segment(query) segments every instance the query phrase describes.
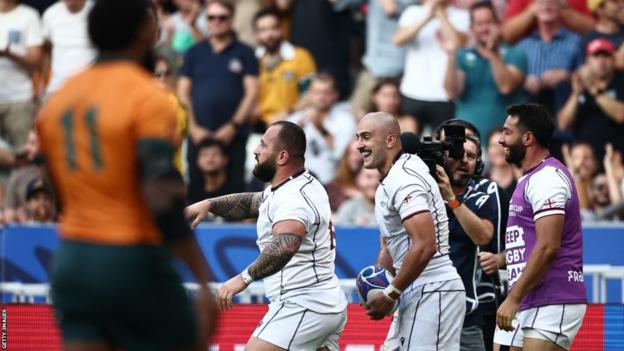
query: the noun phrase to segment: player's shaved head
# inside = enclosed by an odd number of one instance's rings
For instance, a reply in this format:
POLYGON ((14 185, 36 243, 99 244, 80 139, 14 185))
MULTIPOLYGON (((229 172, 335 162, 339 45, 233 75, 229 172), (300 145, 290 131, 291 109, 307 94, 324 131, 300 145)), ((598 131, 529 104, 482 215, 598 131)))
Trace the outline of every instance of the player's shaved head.
POLYGON ((385 112, 373 112, 367 114, 363 116, 360 122, 361 125, 364 125, 373 130, 381 133, 384 137, 390 134, 400 135, 400 127, 397 119, 393 116, 385 112))

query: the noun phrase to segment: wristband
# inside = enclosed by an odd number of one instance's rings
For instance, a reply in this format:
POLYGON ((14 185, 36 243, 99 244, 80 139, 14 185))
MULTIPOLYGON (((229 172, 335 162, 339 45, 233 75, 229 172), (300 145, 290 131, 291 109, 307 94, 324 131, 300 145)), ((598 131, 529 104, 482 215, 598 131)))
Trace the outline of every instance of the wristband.
POLYGON ((462 204, 461 201, 456 198, 454 199, 448 203, 448 205, 449 209, 453 210, 458 207, 462 204))
POLYGON ((394 302, 395 301, 399 298, 403 291, 396 288, 394 285, 390 284, 390 285, 386 287, 383 291, 384 298, 390 302, 394 302))
POLYGON ((254 280, 251 276, 248 271, 248 269, 246 269, 240 273, 242 279, 245 284, 247 285, 251 284, 254 280))

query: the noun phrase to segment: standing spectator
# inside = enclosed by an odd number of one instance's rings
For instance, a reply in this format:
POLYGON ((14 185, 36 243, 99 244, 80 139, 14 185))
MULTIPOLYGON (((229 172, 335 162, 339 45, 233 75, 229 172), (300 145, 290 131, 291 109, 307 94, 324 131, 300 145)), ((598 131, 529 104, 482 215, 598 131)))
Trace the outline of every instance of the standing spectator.
POLYGON ((285 0, 276 2, 285 3, 289 6, 281 6, 282 9, 290 8, 291 17, 290 28, 290 35, 291 41, 294 45, 303 47, 310 51, 316 63, 319 72, 328 72, 336 79, 337 89, 341 97, 346 97, 349 91, 350 37, 353 25, 350 10, 338 6, 345 1, 338 2, 331 0, 285 0))
POLYGON ((199 0, 173 0, 176 6, 179 10, 170 16, 164 26, 165 33, 165 40, 175 52, 182 55, 190 48, 197 43, 203 40, 208 33, 208 24, 199 0))
POLYGON ((624 132, 624 74, 614 69, 614 45, 606 39, 596 39, 588 44, 586 64, 572 79, 572 92, 558 115, 559 129, 564 130, 574 130, 575 140, 587 142, 592 145, 597 159, 603 159, 604 151, 604 145, 608 142, 612 142, 615 149, 621 152, 624 151, 624 140, 622 136, 624 132))
POLYGON ((33 100, 34 94, 32 79, 32 73, 39 69, 42 61, 42 49, 43 39, 39 15, 35 10, 27 6, 20 4, 18 0, 1 0, 0 6, 0 134, 6 135, 6 139, 15 151, 25 144, 30 129, 33 123, 33 119, 36 106, 33 100))
POLYGON ((497 128, 490 131, 487 138, 487 158, 489 162, 487 172, 485 177, 494 181, 503 189, 507 197, 511 197, 517 183, 517 172, 514 168, 514 166, 505 161, 505 152, 502 146, 498 142, 502 134, 502 128, 497 128))
MULTIPOLYGON (((44 47, 49 55, 51 73, 51 77, 46 90, 46 95, 53 93, 63 84, 68 77, 92 63, 96 53, 89 39, 87 31, 87 16, 93 5, 92 1, 82 0, 62 0, 48 8, 43 15, 43 32, 46 41, 44 47)), ((42 71, 46 71, 45 67, 42 71)))
POLYGON ((314 59, 306 49, 294 46, 284 39, 284 35, 279 22, 279 16, 275 10, 268 8, 257 13, 254 21, 257 40, 260 45, 256 50, 256 56, 260 63, 259 108, 260 122, 266 126, 272 122, 285 119, 293 110, 316 70, 314 59))
POLYGON ((248 135, 247 121, 254 108, 257 91, 258 64, 252 49, 237 40, 232 30, 233 5, 228 1, 222 0, 210 0, 207 5, 206 11, 209 22, 210 36, 187 51, 178 86, 178 94, 182 103, 186 106, 189 116, 189 130, 191 141, 188 148, 189 174, 190 183, 194 184, 202 180, 195 164, 197 153, 196 145, 206 137, 212 137, 227 146, 230 157, 227 172, 233 179, 233 186, 235 191, 245 190, 244 175, 246 153, 245 149, 248 135))
POLYGON ((331 182, 334 178, 337 166, 352 138, 356 129, 355 119, 349 112, 335 106, 339 96, 334 77, 323 73, 318 75, 312 80, 308 94, 310 106, 303 110, 297 112, 289 117, 289 121, 299 124, 305 132, 307 141, 306 156, 306 167, 324 184, 331 182))
POLYGON ((528 74, 524 85, 530 96, 530 100, 540 103, 548 108, 551 114, 555 114, 565 97, 565 89, 562 89, 562 83, 568 82, 573 71, 579 66, 580 44, 580 37, 562 27, 560 15, 563 8, 559 0, 536 0, 535 7, 538 30, 523 40, 517 46, 526 52, 528 60, 528 74))
POLYGON ((345 152, 338 165, 337 171, 333 181, 324 185, 329 197, 331 212, 335 213, 345 200, 359 196, 359 189, 357 188, 355 179, 359 171, 362 167, 362 157, 356 147, 356 141, 352 140, 345 151, 345 152))
MULTIPOLYGON (((581 209, 581 214, 586 216, 582 220, 597 220, 599 219, 598 215, 612 203, 610 196, 608 181, 608 177, 604 173, 600 173, 593 177, 590 190, 590 196, 593 206, 592 210, 585 213, 581 209)), ((616 217, 613 219, 617 219, 617 215, 616 217)))
POLYGON ((352 102, 354 113, 359 118, 371 110, 370 93, 378 81, 383 78, 397 78, 402 74, 405 60, 405 49, 394 45, 392 38, 397 28, 399 16, 407 6, 418 2, 414 0, 371 0, 369 4, 366 15, 366 50, 361 60, 364 67, 360 73, 352 97, 352 102))
POLYGON ((38 157, 39 151, 39 143, 37 133, 32 129, 28 134, 27 141, 23 148, 25 150, 17 156, 16 167, 12 170, 6 185, 7 190, 4 202, 4 218, 6 223, 23 223, 27 220, 24 206, 26 202, 25 194, 27 186, 31 181, 40 177, 41 175, 38 157))
POLYGON ((371 92, 370 100, 372 104, 372 108, 369 112, 385 112, 397 118, 399 124, 402 132, 406 132, 419 133, 420 127, 416 119, 412 116, 401 113, 401 104, 402 98, 400 94, 399 84, 397 80, 389 78, 384 78, 378 80, 371 92))
POLYGON ((421 130, 426 125, 434 127, 449 119, 454 117, 454 106, 444 89, 445 68, 448 58, 444 50, 445 45, 452 45, 456 47, 461 47, 468 41, 465 33, 469 27, 469 16, 468 11, 457 8, 448 3, 448 0, 425 0, 423 5, 411 5, 401 14, 397 30, 394 36, 394 44, 401 46, 405 46, 407 50, 404 74, 400 88, 403 97, 402 106, 403 112, 414 116, 418 119, 421 130))
POLYGON ((26 200, 25 209, 26 215, 26 219, 25 223, 30 224, 45 224, 55 222, 54 203, 53 194, 48 184, 42 178, 36 178, 29 183, 27 187, 25 196, 26 200))
MULTIPOLYGON (((569 81, 572 73, 580 64, 580 37, 564 28, 560 19, 560 15, 564 8, 560 0, 536 0, 536 7, 537 31, 521 41, 518 45, 526 54, 528 59, 528 73, 524 85, 529 95, 529 101, 538 103, 545 106, 548 110, 550 115, 554 118, 565 101, 569 93, 569 81)), ((550 150, 552 155, 561 159, 561 145, 571 138, 570 132, 566 134, 557 129, 551 140, 550 150)))
POLYGON ((492 3, 488 1, 476 2, 470 9, 471 32, 475 38, 475 46, 457 50, 457 48, 449 45, 449 56, 444 86, 449 98, 454 99, 456 106, 456 116, 473 124, 477 127, 481 135, 486 135, 494 128, 504 123, 506 106, 524 101, 522 87, 527 67, 526 57, 522 50, 512 47, 501 41, 499 23, 492 3))
POLYGON ((375 205, 375 195, 379 182, 379 172, 374 169, 361 168, 356 178, 356 184, 362 195, 358 197, 353 197, 345 201, 338 210, 336 217, 335 224, 340 225, 375 226, 377 226, 375 219, 374 209, 375 205))
POLYGON ((209 198, 230 194, 233 193, 230 178, 225 170, 228 163, 228 158, 225 147, 220 143, 212 139, 205 139, 197 145, 198 151, 196 163, 199 170, 202 176, 202 182, 195 187, 189 187, 187 197, 188 203, 194 203, 209 198))
MULTIPOLYGON (((154 76, 158 84, 162 86, 168 93, 170 101, 177 113, 176 133, 180 136, 180 140, 184 140, 188 132, 187 113, 180 101, 175 93, 175 88, 177 80, 177 76, 175 70, 175 65, 172 60, 163 56, 157 56, 155 64, 154 76)), ((174 158, 174 163, 181 174, 185 174, 186 170, 183 154, 184 146, 182 142, 176 151, 174 158)))
POLYGON ((620 12, 624 12, 624 3, 620 0, 588 0, 588 7, 592 12, 596 20, 594 29, 582 38, 582 47, 585 48, 593 39, 602 38, 609 40, 613 44, 617 51, 615 55, 616 59, 616 67, 619 69, 624 69, 624 23, 620 23, 618 16, 620 12))
MULTIPOLYGON (((539 20, 538 10, 540 6, 539 2, 544 0, 510 0, 507 5, 502 27, 502 34, 506 41, 514 43, 529 35, 539 20)), ((562 9, 559 14, 563 24, 572 31, 580 34, 584 34, 592 30, 594 23, 587 5, 587 0, 561 0, 562 9)))
POLYGON ((591 195, 591 189, 594 175, 597 170, 597 164, 595 155, 590 144, 582 142, 573 143, 570 147, 567 144, 563 146, 562 151, 566 165, 572 176, 578 193, 580 210, 582 215, 589 213, 593 210, 593 205, 591 195))

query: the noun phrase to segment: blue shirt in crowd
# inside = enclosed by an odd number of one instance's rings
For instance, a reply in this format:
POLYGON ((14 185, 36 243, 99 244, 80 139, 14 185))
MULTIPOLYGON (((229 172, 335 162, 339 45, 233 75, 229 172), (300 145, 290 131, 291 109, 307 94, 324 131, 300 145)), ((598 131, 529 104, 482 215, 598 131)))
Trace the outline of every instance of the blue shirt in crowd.
POLYGON ((243 79, 245 75, 257 76, 259 72, 258 63, 253 50, 245 44, 235 40, 220 52, 215 52, 207 40, 203 40, 187 51, 180 75, 190 78, 192 82, 191 96, 195 117, 199 125, 214 131, 231 120, 244 95, 244 88, 243 79))

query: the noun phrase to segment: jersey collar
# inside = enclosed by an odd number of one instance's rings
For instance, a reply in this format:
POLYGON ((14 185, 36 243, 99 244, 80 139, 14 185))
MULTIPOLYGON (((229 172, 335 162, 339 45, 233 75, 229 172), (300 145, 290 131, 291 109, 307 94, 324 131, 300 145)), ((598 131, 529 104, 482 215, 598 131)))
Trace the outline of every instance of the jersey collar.
POLYGON ((273 192, 275 191, 291 180, 292 180, 305 173, 306 169, 305 168, 301 170, 292 175, 285 180, 279 184, 273 187, 271 187, 271 191, 273 192))

